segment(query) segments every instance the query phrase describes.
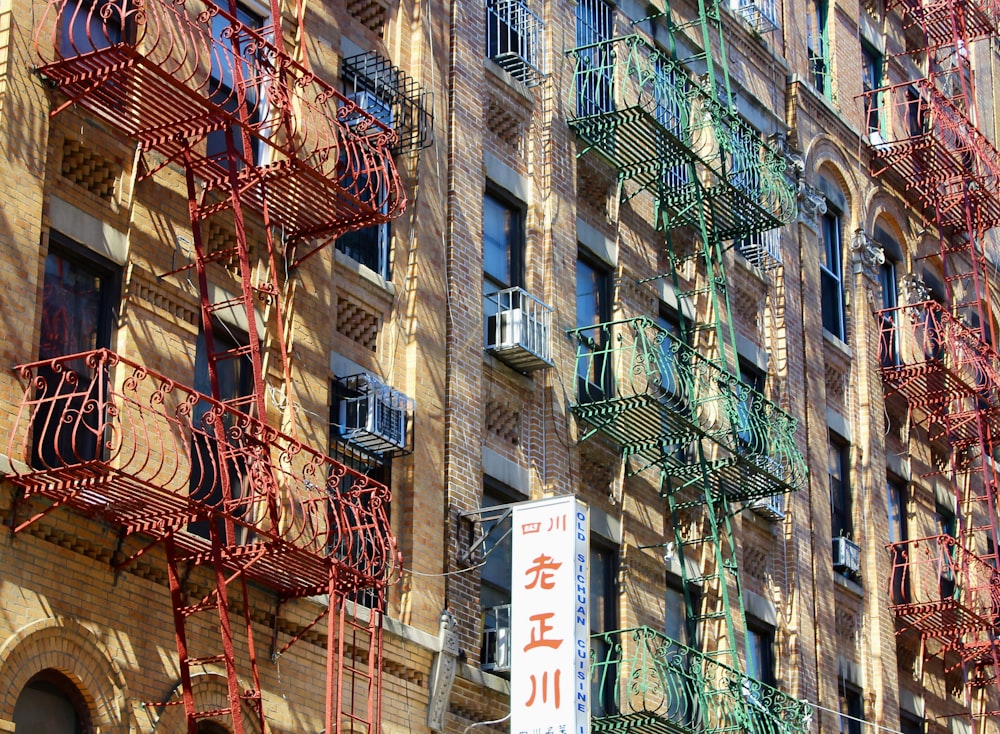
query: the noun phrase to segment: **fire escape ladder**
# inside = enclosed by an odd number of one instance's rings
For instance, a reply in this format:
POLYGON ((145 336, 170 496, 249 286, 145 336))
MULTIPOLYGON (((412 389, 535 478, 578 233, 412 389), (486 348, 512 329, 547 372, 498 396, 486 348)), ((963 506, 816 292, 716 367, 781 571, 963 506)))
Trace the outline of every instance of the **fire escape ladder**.
POLYGON ((672 489, 673 478, 665 471, 661 473, 662 492, 667 498, 677 556, 681 568, 687 620, 705 640, 713 640, 713 647, 704 651, 705 656, 737 670, 742 669, 738 654, 738 636, 745 632, 745 612, 742 601, 742 590, 731 521, 732 509, 726 497, 713 490, 717 485, 711 460, 706 454, 702 443, 698 442, 697 460, 702 478, 693 484, 702 495, 698 504, 683 501, 686 493, 672 489))
POLYGON ((196 556, 187 556, 180 552, 171 533, 165 541, 169 587, 173 604, 175 631, 179 660, 182 702, 184 707, 188 734, 197 734, 199 721, 205 719, 224 720, 231 724, 233 734, 243 734, 248 730, 266 731, 262 706, 261 690, 255 655, 251 615, 252 606, 248 594, 247 581, 241 569, 226 577, 227 568, 223 558, 223 547, 229 543, 221 534, 219 526, 221 519, 209 523, 211 553, 204 557, 208 563, 199 563, 196 556), (195 693, 194 677, 197 673, 221 668, 225 671, 227 682, 227 705, 208 708, 200 706, 195 693), (243 612, 246 653, 251 678, 241 678, 237 663, 237 638, 233 628, 229 585, 236 581, 240 595, 239 606, 243 612), (190 577, 202 567, 211 573, 213 578, 211 590, 198 601, 191 604, 188 589, 195 581, 190 577), (217 641, 218 648, 203 649, 209 640, 217 641))

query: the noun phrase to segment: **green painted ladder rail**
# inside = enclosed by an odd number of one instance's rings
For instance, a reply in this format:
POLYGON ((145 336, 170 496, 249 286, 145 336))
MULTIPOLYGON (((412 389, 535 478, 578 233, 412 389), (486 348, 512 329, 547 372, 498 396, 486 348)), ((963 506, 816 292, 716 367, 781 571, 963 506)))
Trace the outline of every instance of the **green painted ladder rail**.
POLYGON ((804 487, 807 474, 805 461, 794 439, 796 420, 755 390, 656 324, 651 318, 640 316, 567 331, 577 346, 577 399, 570 409, 589 429, 584 439, 599 431, 615 442, 629 462, 632 474, 656 465, 671 479, 665 486, 666 493, 678 493, 679 502, 704 503, 703 481, 707 469, 712 493, 731 502, 747 502, 804 487), (692 452, 703 454, 706 465, 692 458, 692 452))
POLYGON ((723 664, 648 627, 639 627, 592 635, 591 688, 594 693, 592 704, 592 731, 596 733, 640 731, 644 734, 721 734, 725 732, 761 734, 803 734, 809 730, 811 717, 810 706, 731 667, 723 664))

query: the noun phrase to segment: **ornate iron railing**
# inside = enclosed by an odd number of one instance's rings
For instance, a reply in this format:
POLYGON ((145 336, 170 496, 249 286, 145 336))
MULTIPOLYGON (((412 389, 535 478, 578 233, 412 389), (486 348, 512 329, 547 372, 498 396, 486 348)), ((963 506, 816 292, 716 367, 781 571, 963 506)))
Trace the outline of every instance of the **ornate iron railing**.
POLYGON ((592 635, 591 680, 595 698, 592 704, 593 730, 597 732, 629 730, 681 732, 695 734, 709 734, 725 732, 752 732, 756 734, 795 734, 807 732, 810 721, 810 706, 647 627, 641 627, 592 635))
MULTIPOLYGON (((707 437, 731 455, 793 489, 801 487, 806 479, 806 465, 794 439, 796 421, 781 408, 644 316, 569 331, 577 346, 578 400, 573 410, 597 430, 605 431, 628 451, 648 454, 666 451, 674 462, 674 450, 699 437, 707 437)), ((781 490, 762 482, 747 499, 769 496, 781 490)))
POLYGON ((390 220, 402 213, 406 205, 405 194, 390 152, 398 137, 391 128, 279 49, 273 41, 273 27, 253 29, 209 0, 145 0, 97 0, 93 1, 48 0, 40 13, 34 39, 40 73, 69 96, 69 102, 89 111, 128 136, 137 139, 143 151, 158 150, 169 162, 187 159, 209 188, 230 188, 229 168, 236 166, 239 192, 247 205, 260 209, 266 196, 271 221, 284 226, 289 237, 308 237, 345 231, 390 220), (235 163, 210 154, 202 140, 227 128, 233 128, 241 161, 235 163))
POLYGON ((231 521, 239 530, 242 554, 262 553, 254 568, 285 590, 326 588, 326 564, 334 562, 344 571, 344 587, 370 588, 384 585, 396 566, 397 552, 388 517, 390 489, 244 414, 107 350, 98 350, 18 367, 25 390, 8 444, 8 455, 24 462, 28 468, 15 468, 12 478, 29 495, 40 495, 121 527, 126 533, 141 532, 157 537, 176 532, 179 541, 197 550, 199 539, 186 531, 193 522, 231 521), (265 557, 283 557, 273 569, 265 557))
POLYGON ((699 209, 692 206, 703 197, 713 200, 713 224, 722 237, 745 236, 786 223, 795 213, 794 189, 784 176, 786 163, 782 155, 764 142, 760 133, 713 97, 709 91, 696 83, 685 68, 658 50, 643 36, 631 34, 570 49, 575 68, 569 124, 583 140, 611 161, 621 174, 660 195, 662 206, 681 223, 696 221, 699 209), (674 175, 668 188, 664 186, 664 176, 679 165, 689 165, 695 174, 687 178, 685 189, 679 190, 674 175))
POLYGON ((986 561, 962 546, 955 538, 948 535, 938 535, 894 543, 887 546, 892 561, 888 584, 890 606, 907 628, 916 628, 925 637, 954 637, 959 634, 990 629, 1000 620, 1000 574, 986 561))
POLYGON ((879 354, 883 380, 916 404, 939 412, 956 410, 955 399, 965 398, 1000 405, 1000 357, 976 331, 957 319, 940 302, 928 300, 875 312, 880 325, 879 354))
POLYGON ((871 172, 877 176, 891 169, 925 208, 935 209, 935 218, 943 224, 966 229, 963 203, 968 200, 982 219, 984 228, 995 227, 1000 220, 1000 152, 969 118, 965 112, 927 79, 874 89, 865 94, 865 111, 879 109, 880 129, 868 132, 868 142, 873 154, 871 172))

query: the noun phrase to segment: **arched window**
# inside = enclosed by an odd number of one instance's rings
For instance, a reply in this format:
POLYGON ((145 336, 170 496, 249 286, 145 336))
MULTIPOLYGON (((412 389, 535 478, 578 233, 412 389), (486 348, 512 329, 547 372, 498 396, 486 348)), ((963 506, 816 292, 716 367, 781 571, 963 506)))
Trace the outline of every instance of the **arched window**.
POLYGON ((221 725, 213 721, 204 720, 198 723, 197 728, 198 734, 229 734, 228 730, 221 725))
POLYGON ((13 719, 17 734, 86 734, 92 731, 88 708, 81 693, 69 678, 55 670, 47 669, 33 676, 21 691, 15 704, 13 719))

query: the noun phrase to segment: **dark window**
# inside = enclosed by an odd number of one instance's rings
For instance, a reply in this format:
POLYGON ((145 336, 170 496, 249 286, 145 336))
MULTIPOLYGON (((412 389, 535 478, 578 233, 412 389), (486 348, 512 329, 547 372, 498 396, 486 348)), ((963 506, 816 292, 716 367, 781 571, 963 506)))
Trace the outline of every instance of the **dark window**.
POLYGON ((680 319, 676 311, 662 302, 657 317, 657 324, 667 334, 660 345, 659 364, 660 382, 664 392, 663 400, 676 409, 682 408, 685 402, 683 371, 691 369, 686 360, 686 356, 683 352, 686 342, 682 333, 680 319))
MULTIPOLYGON (((686 650, 672 646, 664 661, 663 672, 665 688, 669 692, 667 706, 663 712, 666 720, 693 729, 698 716, 698 703, 704 694, 699 688, 703 683, 698 676, 691 673, 699 667, 686 650)), ((664 634, 687 648, 697 649, 698 645, 696 623, 695 619, 700 601, 692 586, 688 586, 691 597, 691 609, 685 600, 684 585, 680 578, 668 573, 666 577, 664 634)))
POLYGON ((908 130, 910 136, 918 136, 928 132, 929 127, 927 106, 917 89, 913 87, 909 87, 906 92, 907 108, 906 119, 908 130))
POLYGON ((755 424, 755 420, 760 416, 762 407, 760 403, 765 385, 765 373, 757 366, 740 357, 739 362, 739 373, 741 383, 749 389, 745 390, 741 385, 736 408, 737 412, 737 418, 736 435, 741 449, 745 451, 762 451, 766 447, 761 444, 764 437, 761 433, 763 426, 755 424))
MULTIPOLYGON (((942 599, 951 598, 955 593, 957 588, 954 567, 954 546, 947 546, 949 562, 942 565, 939 580, 939 592, 942 599)), ((935 510, 935 517, 938 533, 953 538, 957 536, 957 519, 953 509, 937 503, 935 510)))
MULTIPOLYGON (((889 539, 891 544, 904 544, 908 539, 906 509, 907 495, 905 483, 890 477, 886 481, 889 525, 889 539)), ((904 604, 910 601, 909 578, 909 569, 907 563, 907 549, 905 545, 890 545, 890 552, 892 567, 890 586, 890 601, 894 604, 904 604)))
POLYGON ((610 309, 611 280, 609 271, 604 267, 580 255, 577 260, 576 273, 576 303, 577 327, 586 330, 580 334, 581 340, 578 346, 577 374, 578 380, 578 399, 582 402, 601 400, 609 396, 611 389, 611 364, 606 351, 607 335, 603 326, 610 321, 610 309))
POLYGON ((483 222, 483 253, 484 293, 491 293, 505 288, 523 285, 524 217, 523 207, 491 193, 484 195, 483 222))
POLYGON ((829 53, 828 21, 829 7, 827 0, 812 0, 807 40, 810 76, 813 84, 822 95, 828 98, 832 96, 831 73, 831 61, 829 53))
MULTIPOLYGON (((390 223, 384 222, 349 232, 338 237, 335 244, 336 249, 373 271, 386 280, 391 280, 390 247, 390 223)), ((345 79, 345 96, 357 104, 359 108, 366 112, 390 128, 394 127, 394 118, 392 106, 376 92, 372 83, 369 79, 353 75, 345 79)), ((359 174, 355 182, 360 199, 367 204, 377 192, 373 192, 368 184, 370 177, 366 174, 359 174)), ((357 116, 348 120, 348 125, 356 124, 357 116)), ((382 207, 382 214, 387 214, 387 200, 382 207)))
POLYGON ((613 33, 614 9, 602 0, 580 0, 576 6, 576 22, 577 70, 576 74, 577 116, 583 117, 608 113, 614 109, 613 94, 613 73, 615 58, 610 44, 604 43, 612 38, 613 33))
POLYGON ((762 621, 752 617, 747 617, 746 649, 746 673, 750 677, 772 687, 776 686, 774 647, 775 633, 774 627, 762 621))
POLYGON ((691 602, 693 608, 689 610, 685 598, 683 581, 672 574, 668 574, 666 580, 664 633, 669 637, 688 647, 698 648, 697 630, 695 618, 700 599, 693 589, 691 602))
POLYGON ((839 704, 841 715, 839 721, 839 728, 840 734, 863 734, 864 712, 862 693, 860 688, 840 677, 839 682, 839 704))
POLYGON ((900 726, 901 734, 924 734, 925 729, 923 719, 917 715, 907 711, 900 710, 900 726))
POLYGON ((82 694, 66 676, 52 669, 47 669, 32 677, 19 694, 14 706, 13 723, 18 734, 82 734, 91 730, 91 725, 88 708, 82 694))
MULTIPOLYGON (((490 518, 484 521, 480 529, 486 539, 481 548, 486 557, 481 569, 480 604, 484 616, 481 652, 481 665, 499 674, 509 675, 510 636, 510 623, 509 606, 511 602, 512 574, 512 552, 510 534, 510 517, 495 512, 490 518)), ((486 477, 484 484, 481 507, 490 508, 522 501, 527 498, 509 487, 486 477)))
POLYGON ((841 222, 839 213, 829 208, 822 218, 821 225, 822 229, 823 259, 820 265, 823 327, 834 336, 841 340, 845 339, 843 290, 842 242, 841 237, 841 222))
MULTIPOLYGON (((618 548, 603 544, 593 544, 590 550, 590 626, 592 635, 615 631, 618 627, 618 595, 617 591, 618 557, 618 548)), ((610 656, 616 653, 610 640, 597 636, 592 639, 591 650, 594 657, 592 664, 599 674, 592 677, 591 687, 592 699, 592 714, 596 716, 606 716, 615 712, 615 700, 617 669, 610 656)))
MULTIPOLYGON (((883 367, 887 367, 900 364, 899 343, 899 335, 896 322, 897 314, 894 310, 880 314, 880 362, 883 367)), ((888 252, 884 262, 879 268, 878 276, 881 288, 881 308, 886 310, 898 308, 897 263, 889 257, 888 252)))
MULTIPOLYGON (((39 342, 39 361, 55 359, 110 346, 114 315, 120 286, 120 271, 116 266, 57 234, 52 232, 44 271, 39 342)), ((38 369, 38 376, 44 379, 44 392, 36 396, 40 403, 35 416, 33 464, 39 467, 56 467, 97 459, 99 442, 96 434, 100 420, 98 412, 83 409, 89 400, 96 397, 102 381, 93 379, 90 367, 80 358, 63 363, 64 370, 58 372, 45 364, 38 369), (54 420, 54 416, 77 416, 77 421, 54 420)))
MULTIPOLYGON (((252 40, 245 36, 231 32, 233 25, 228 17, 218 14, 211 21, 213 40, 212 64, 209 82, 209 95, 212 102, 238 120, 243 121, 256 128, 262 119, 264 99, 260 88, 252 82, 261 73, 248 60, 245 47, 252 40), (234 43, 239 45, 239 55, 234 48, 234 43), (237 87, 237 74, 242 84, 237 87)), ((250 136, 250 150, 246 151, 242 125, 235 125, 232 130, 234 148, 239 159, 236 163, 237 167, 259 162, 261 154, 261 143, 255 138, 250 136)), ((228 167, 227 154, 227 132, 223 129, 210 132, 206 139, 206 155, 224 167, 228 167)), ((259 29, 263 24, 263 18, 242 5, 237 5, 236 20, 246 28, 259 29)))
POLYGON ((842 438, 831 433, 829 437, 828 452, 828 470, 833 536, 853 539, 853 501, 849 473, 849 446, 842 438))
POLYGON ((880 131, 882 110, 881 99, 882 93, 875 90, 880 90, 883 85, 883 56, 867 43, 861 42, 862 62, 862 76, 865 110, 865 123, 869 134, 880 131))
MULTIPOLYGON (((224 500, 235 501, 241 498, 243 481, 246 477, 249 454, 238 445, 221 446, 217 431, 220 426, 228 440, 236 441, 227 429, 234 426, 236 414, 227 410, 220 416, 212 415, 214 404, 201 400, 193 409, 192 464, 190 483, 190 494, 192 498, 211 506, 220 505, 224 500)), ((251 395, 253 388, 252 366, 247 356, 216 360, 219 393, 215 398, 223 402, 238 401, 251 395)), ((212 397, 207 344, 204 332, 200 331, 197 339, 195 363, 194 389, 204 395, 212 397)), ((246 337, 235 333, 229 328, 221 326, 212 332, 215 355, 232 350, 245 341, 246 337)), ((206 519, 189 524, 188 531, 209 539, 209 524, 206 519)), ((245 512, 245 507, 230 505, 231 515, 238 516, 245 512)), ((225 536, 225 524, 220 518, 217 530, 225 536)))
POLYGON ((69 0, 62 11, 60 45, 61 56, 67 58, 107 48, 121 42, 125 34, 126 13, 122 13, 122 3, 111 0, 77 1, 69 0))
POLYGON ((228 734, 228 730, 224 726, 212 721, 200 721, 197 726, 197 734, 228 734))

